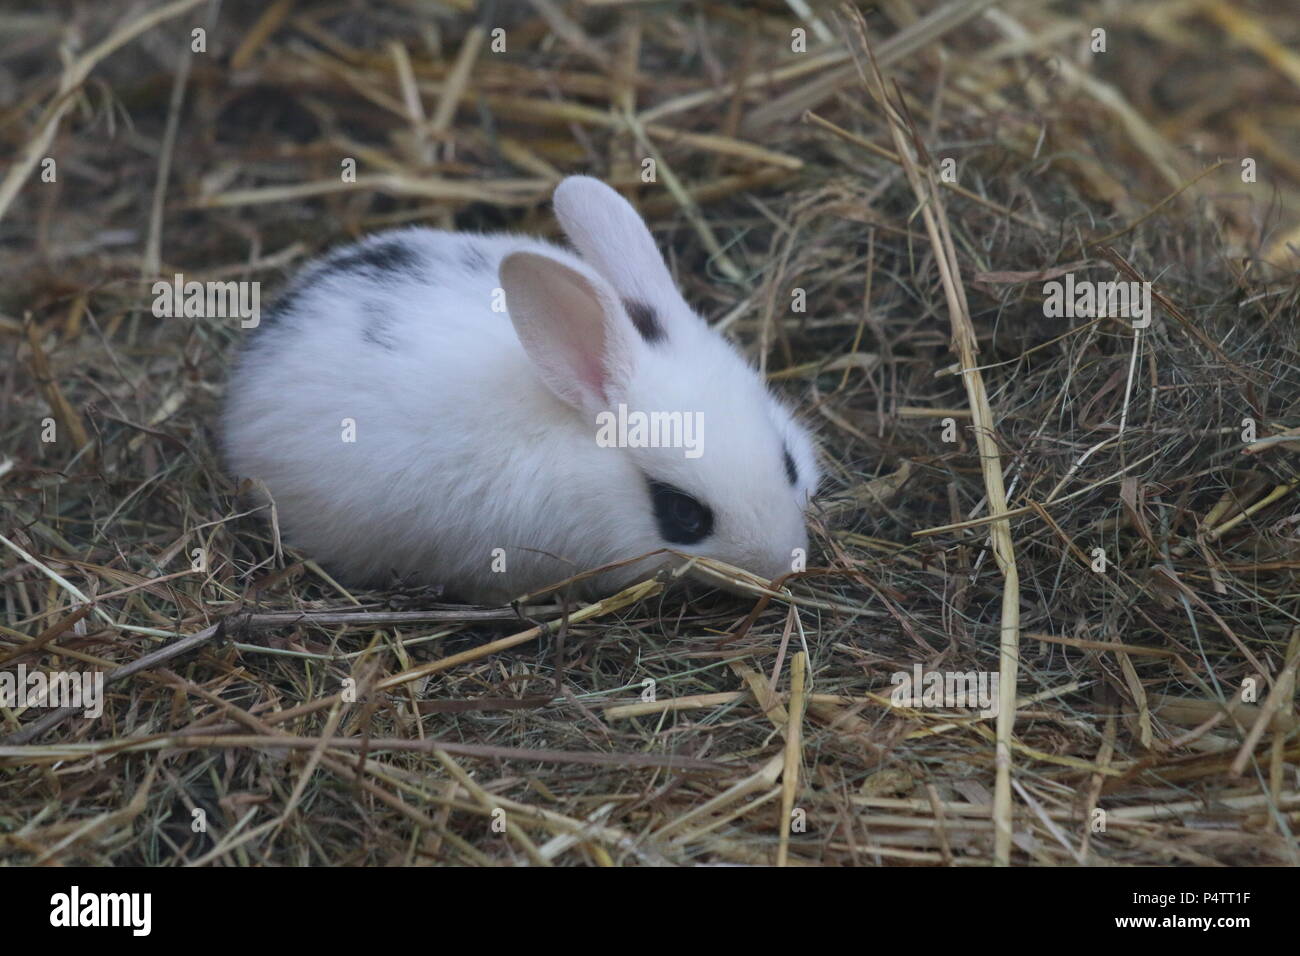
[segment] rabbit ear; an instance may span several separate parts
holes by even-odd
[[[563,400],[582,410],[597,410],[608,407],[611,390],[626,379],[633,364],[635,333],[614,292],[597,276],[546,255],[529,252],[513,252],[502,260],[499,270],[509,315],[527,355],[538,369],[549,388]]]
[[[678,313],[685,305],[649,230],[640,216],[627,200],[600,180],[585,176],[571,176],[561,181],[554,194],[555,212],[567,236],[586,262],[608,281],[634,316],[638,305],[647,307],[652,315]]]

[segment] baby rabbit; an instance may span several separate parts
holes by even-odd
[[[812,440],[733,347],[702,320],[681,297],[647,227],[624,197],[594,178],[572,175],[554,191],[554,210],[577,254],[553,243],[523,236],[466,234],[415,228],[380,233],[314,261],[298,275],[243,349],[230,378],[222,425],[228,467],[238,476],[259,478],[269,492],[284,538],[350,582],[384,584],[396,573],[411,583],[442,585],[448,595],[484,604],[504,602],[586,570],[665,549],[713,557],[771,578],[788,573],[807,542],[803,512],[820,479]],[[583,593],[606,592],[648,575],[675,556],[659,554],[588,579]]]

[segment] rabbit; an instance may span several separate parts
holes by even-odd
[[[327,254],[304,268],[250,336],[231,372],[220,428],[226,461],[234,476],[260,479],[284,538],[347,582],[379,586],[395,577],[474,603],[503,604],[590,569],[631,561],[583,580],[583,594],[609,593],[682,559],[661,549],[719,559],[769,579],[790,573],[808,545],[804,514],[820,478],[813,439],[734,348],[683,301],[645,223],[627,200],[596,178],[571,175],[554,189],[554,210],[575,252],[538,238],[408,228],[384,232]],[[692,449],[687,428],[659,430],[679,447],[633,425],[638,413],[677,413],[700,426]]]

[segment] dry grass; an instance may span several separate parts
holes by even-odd
[[[577,2],[500,3],[478,29],[469,2],[208,3],[88,3],[65,21],[52,12],[0,14],[0,139],[14,161],[0,180],[2,384],[0,395],[0,668],[104,669],[111,677],[102,718],[0,707],[0,859],[19,863],[180,864],[1170,864],[1294,865],[1300,862],[1300,746],[1294,688],[1300,641],[1300,305],[1295,252],[1300,240],[1300,22],[1285,0],[1156,0],[1140,4],[889,0],[858,15],[834,4]],[[742,597],[709,588],[726,569],[696,567],[692,582],[652,581],[584,607],[541,595],[516,608],[477,610],[438,605],[436,594],[349,592],[303,554],[277,554],[268,526],[240,510],[214,451],[212,427],[238,321],[152,317],[153,278],[279,280],[313,252],[393,223],[550,231],[546,197],[561,174],[595,173],[630,192],[653,224],[689,299],[743,346],[818,427],[827,465],[808,572]],[[1152,280],[1158,309],[1150,328],[1111,318],[1044,318],[1043,282],[1069,272],[1080,278]],[[890,706],[891,674],[925,668],[1003,674],[1003,712]],[[204,25],[208,52],[188,55],[190,31]],[[791,53],[790,29],[807,29],[808,53]],[[341,158],[357,159],[358,182],[340,183]],[[1106,53],[1087,50],[1096,26],[1106,27]]]

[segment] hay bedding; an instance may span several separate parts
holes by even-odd
[[[834,4],[505,3],[480,16],[508,42],[498,53],[467,3],[181,3],[108,3],[1,15],[3,293],[2,593],[1,667],[117,671],[100,719],[0,710],[0,858],[21,864],[686,864],[699,862],[952,865],[1296,864],[1300,804],[1294,678],[1300,647],[1300,374],[1295,265],[1300,26],[1285,2],[1004,3],[891,1],[864,11],[881,77],[866,56],[858,17]],[[350,592],[304,554],[278,552],[267,524],[242,512],[211,433],[238,321],[152,316],[153,279],[260,280],[269,294],[309,254],[395,223],[546,232],[551,184],[566,171],[589,171],[629,190],[653,224],[689,299],[739,341],[817,426],[827,465],[808,573],[740,599],[709,587],[723,571],[701,567],[689,587],[653,582],[588,606],[540,595],[522,608],[471,612],[415,591]],[[1009,711],[890,706],[891,674],[925,670],[1000,674]],[[1153,281],[1154,321],[1045,315],[1045,282],[1075,279]],[[187,53],[193,28],[206,26],[207,52]],[[358,183],[339,182],[345,156],[357,159]],[[791,52],[793,28],[807,31],[808,52]],[[1106,52],[1088,49],[1096,26],[1106,28]],[[656,182],[639,182],[644,158],[656,160]]]

